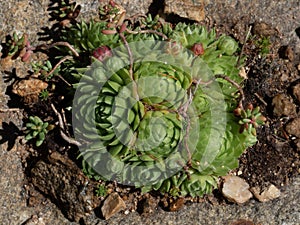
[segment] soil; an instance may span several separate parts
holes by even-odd
[[[283,187],[290,184],[300,174],[300,137],[299,133],[300,103],[300,52],[295,41],[287,39],[284,33],[271,24],[255,20],[248,14],[242,17],[234,16],[229,18],[228,13],[236,8],[222,9],[222,2],[214,5],[206,3],[206,11],[221,10],[219,15],[212,18],[208,16],[201,23],[209,27],[216,27],[219,33],[226,33],[234,37],[243,44],[243,53],[248,56],[244,67],[247,78],[243,85],[243,89],[246,97],[246,103],[251,103],[255,106],[260,106],[262,113],[267,119],[266,124],[257,130],[258,143],[247,149],[240,159],[239,168],[232,172],[245,179],[251,187],[259,187],[263,189],[273,184],[277,187]],[[57,130],[52,131],[42,146],[36,149],[33,142],[25,145],[22,138],[22,123],[27,119],[28,115],[36,115],[53,122],[57,121],[57,116],[50,107],[50,103],[63,104],[63,93],[53,94],[46,100],[42,101],[38,96],[39,90],[45,83],[37,84],[37,79],[29,85],[23,81],[36,78],[28,78],[28,66],[17,60],[13,61],[2,61],[1,70],[4,80],[5,97],[0,98],[2,129],[0,133],[2,137],[0,142],[7,152],[17,149],[18,154],[9,160],[21,159],[21,163],[17,165],[19,171],[23,175],[19,178],[23,183],[24,191],[22,199],[26,199],[26,207],[37,207],[42,204],[49,204],[50,209],[54,212],[56,207],[52,203],[56,205],[69,220],[79,222],[83,224],[90,224],[87,219],[82,219],[92,211],[97,206],[94,212],[98,217],[102,218],[99,208],[104,198],[92,195],[99,183],[84,176],[79,168],[80,164],[76,159],[76,149],[63,140]],[[148,216],[152,213],[156,213],[158,207],[168,211],[176,211],[192,202],[205,202],[212,206],[216,205],[229,204],[217,190],[211,195],[200,198],[183,198],[175,199],[155,193],[143,195],[137,190],[112,183],[107,185],[109,192],[117,191],[126,203],[128,212],[137,211],[143,216]],[[143,1],[142,13],[149,12],[162,14],[163,8],[160,1],[153,0],[152,4]],[[171,13],[171,15],[165,15],[166,20],[173,21],[183,21],[194,22]],[[31,222],[38,220],[39,216],[29,218],[25,216],[22,224],[43,224]],[[61,89],[67,88],[66,84],[57,78],[47,85],[61,85]],[[300,24],[293,37],[300,39]],[[270,44],[264,46],[261,40],[270,40]],[[62,180],[71,185],[62,187]],[[91,205],[85,205],[88,197]],[[42,54],[36,57],[42,58],[46,56]],[[250,27],[250,36],[246,38]],[[244,222],[234,224],[249,224]],[[226,13],[220,13],[223,9]],[[286,5],[283,10],[290,6]],[[296,3],[293,7],[298,7]]]
[[[267,118],[267,123],[258,130],[258,141],[256,145],[248,149],[241,157],[239,171],[242,172],[241,177],[245,178],[251,186],[260,186],[264,188],[270,184],[274,184],[279,187],[288,184],[291,178],[299,174],[299,148],[297,147],[298,139],[293,135],[292,131],[287,129],[287,125],[296,118],[299,118],[299,103],[297,97],[292,92],[299,80],[298,60],[295,60],[295,53],[289,46],[281,46],[276,31],[264,23],[258,23],[253,25],[254,31],[257,35],[266,34],[266,29],[268,34],[273,41],[270,47],[270,51],[266,56],[261,56],[260,53],[255,51],[254,42],[248,41],[248,45],[245,45],[244,51],[250,55],[247,60],[246,68],[248,67],[247,75],[248,79],[245,81],[244,88],[246,99],[249,103],[260,106],[262,112]],[[265,28],[261,31],[255,28],[263,26]]]

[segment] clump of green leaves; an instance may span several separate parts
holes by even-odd
[[[265,55],[269,54],[271,45],[270,37],[268,36],[262,36],[264,37],[259,37],[258,40],[255,41],[256,45],[259,49],[260,54],[264,56]]]
[[[54,10],[53,11],[54,16],[55,16],[62,19],[67,18],[71,18],[76,10],[77,9],[81,7],[77,5],[76,2],[72,2],[71,4],[68,0],[62,0],[61,2],[60,0],[59,6]]]
[[[32,68],[35,74],[38,74],[41,78],[46,80],[47,81],[51,80],[53,76],[57,75],[60,71],[60,66],[59,66],[53,71],[52,72],[53,68],[52,63],[48,60],[44,61],[46,62],[41,62],[31,63]],[[50,73],[51,71],[51,75]]]
[[[30,122],[26,123],[26,127],[25,134],[26,134],[25,139],[26,140],[28,141],[32,139],[36,139],[35,145],[38,147],[43,143],[49,128],[49,124],[48,122],[44,122],[37,116],[31,116],[29,117],[29,121]]]
[[[105,197],[108,193],[108,191],[105,185],[106,184],[99,184],[96,191],[94,192],[96,192],[96,196],[101,197]]]
[[[258,106],[254,108],[252,104],[249,104],[246,109],[244,109],[238,108],[234,110],[235,115],[241,118],[239,121],[239,123],[241,126],[240,132],[249,132],[247,133],[254,135],[252,136],[256,136],[256,128],[260,126],[261,125],[263,125],[266,120],[266,119],[260,112],[260,107]]]
[[[12,36],[8,41],[6,44],[6,46],[8,50],[8,56],[16,56],[25,48],[26,44],[27,38],[26,34],[19,36],[15,31]]]
[[[49,91],[46,89],[45,89],[41,91],[39,95],[39,98],[43,101],[47,100],[49,96]]]
[[[5,53],[5,57],[10,57],[11,59],[15,59],[19,57],[20,57],[23,62],[25,62],[29,61],[31,55],[35,49],[35,48],[32,47],[28,39],[28,35],[24,33],[20,37],[15,31],[11,37],[10,37],[6,43]]]
[[[115,180],[120,182],[133,181],[132,185],[142,188],[144,192],[157,190],[176,196],[201,196],[212,191],[217,185],[218,177],[224,175],[238,166],[238,158],[245,149],[256,142],[256,133],[252,131],[261,124],[258,113],[259,109],[246,111],[246,117],[238,118],[232,113],[239,103],[237,86],[244,80],[239,76],[238,57],[238,43],[231,37],[224,35],[217,37],[215,30],[208,31],[205,27],[194,24],[190,25],[179,23],[174,27],[167,23],[161,23],[156,17],[153,21],[150,15],[147,19],[142,19],[143,28],[132,25],[124,29],[125,25],[111,27],[110,19],[87,23],[82,22],[64,30],[62,40],[70,42],[82,57],[90,55],[92,66],[87,69],[78,68],[78,64],[73,64],[72,73],[68,73],[66,77],[73,81],[79,95],[73,102],[74,118],[81,125],[74,130],[86,144],[80,155],[83,159],[83,169],[89,176],[100,177],[104,180]],[[192,104],[195,108],[195,117],[187,120]],[[247,128],[252,127],[250,132],[239,132],[241,125]],[[175,171],[170,177],[162,175],[165,170]],[[216,81],[220,91],[209,87]],[[151,122],[158,118],[160,122],[153,128]],[[97,172],[93,168],[100,168],[105,175]],[[218,74],[222,74],[229,79],[222,79]],[[107,161],[106,153],[113,157]],[[221,143],[221,145],[212,144],[211,139],[216,143]],[[169,155],[174,160],[168,161]],[[91,57],[97,55],[98,60]],[[112,70],[119,67],[117,71]]]

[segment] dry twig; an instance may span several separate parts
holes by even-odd
[[[242,55],[244,51],[244,46],[245,46],[248,39],[249,38],[252,27],[253,26],[249,26],[249,28],[243,44],[240,54],[238,58],[237,64],[236,64],[238,68],[240,66],[240,62]]]
[[[79,53],[72,47],[74,46],[72,46],[67,42],[56,42],[52,44],[48,46],[47,47],[46,45],[47,49],[57,46],[63,46],[68,47],[73,54],[77,57],[79,57]]]
[[[264,101],[264,100],[261,96],[256,93],[253,94],[266,106],[268,105],[266,101]]]
[[[50,76],[50,75],[54,73],[54,72],[61,64],[67,60],[70,60],[74,58],[71,56],[66,56],[62,58],[49,72],[45,77],[46,78]],[[68,86],[73,86],[68,82],[64,79],[64,78],[59,75],[57,76],[64,81]]]
[[[0,112],[16,112],[22,110],[18,108],[10,108],[6,109],[4,108],[0,108]]]
[[[78,146],[81,146],[81,143],[77,141],[73,138],[67,136],[64,132],[65,128],[62,116],[61,115],[57,110],[53,104],[51,104],[51,106],[56,115],[57,115],[59,123],[61,137],[66,141],[71,144]]]
[[[217,78],[221,78],[227,81],[236,87],[239,91],[241,95],[241,98],[239,102],[239,108],[244,109],[243,104],[244,99],[245,101],[245,96],[242,88],[239,84],[225,75],[221,74],[218,74],[214,76]]]
[[[123,33],[120,32],[119,34],[127,49],[129,57],[130,63],[130,65],[129,72],[132,80],[134,80],[133,73],[133,64],[134,62],[132,53],[128,43]]]

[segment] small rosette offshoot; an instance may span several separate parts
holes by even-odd
[[[26,140],[28,141],[32,139],[36,139],[35,145],[38,147],[43,143],[47,133],[52,127],[48,122],[44,122],[37,116],[31,116],[29,117],[29,121],[30,122],[26,123],[26,127],[25,134],[26,134],[25,139]]]
[[[245,110],[239,107],[234,110],[235,117],[236,116],[240,118],[239,122],[240,126],[241,124],[240,133],[246,132],[250,135],[257,136],[256,129],[257,128],[265,123],[266,119],[261,113],[260,111],[260,107],[258,106],[254,108],[252,104],[248,104]]]

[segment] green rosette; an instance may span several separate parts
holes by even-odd
[[[141,187],[143,191],[157,190],[177,196],[201,196],[212,191],[217,185],[218,177],[226,174],[238,166],[238,158],[247,147],[253,145],[257,139],[247,133],[239,133],[238,119],[231,112],[238,104],[237,88],[227,81],[214,76],[222,73],[240,85],[242,79],[238,74],[239,70],[236,66],[238,59],[236,53],[238,44],[231,38],[222,36],[218,39],[214,30],[208,32],[203,26],[180,24],[172,28],[166,24],[157,29],[171,39],[163,43],[161,36],[152,33],[124,34],[129,43],[126,47],[120,40],[118,34],[109,36],[107,40],[97,37],[101,41],[87,47],[85,42],[75,44],[83,51],[91,51],[99,45],[106,44],[112,51],[113,56],[102,62],[95,60],[88,69],[77,70],[80,81],[74,85],[76,92],[73,104],[73,125],[76,138],[83,144],[80,148],[84,170],[88,175],[106,180],[114,180],[123,184]],[[197,42],[203,45],[203,54],[196,56],[190,50]],[[94,30],[93,25],[83,25],[85,30]],[[131,60],[128,53],[128,46],[131,52],[133,62],[130,66]],[[96,29],[105,29],[105,25],[99,24]]]

